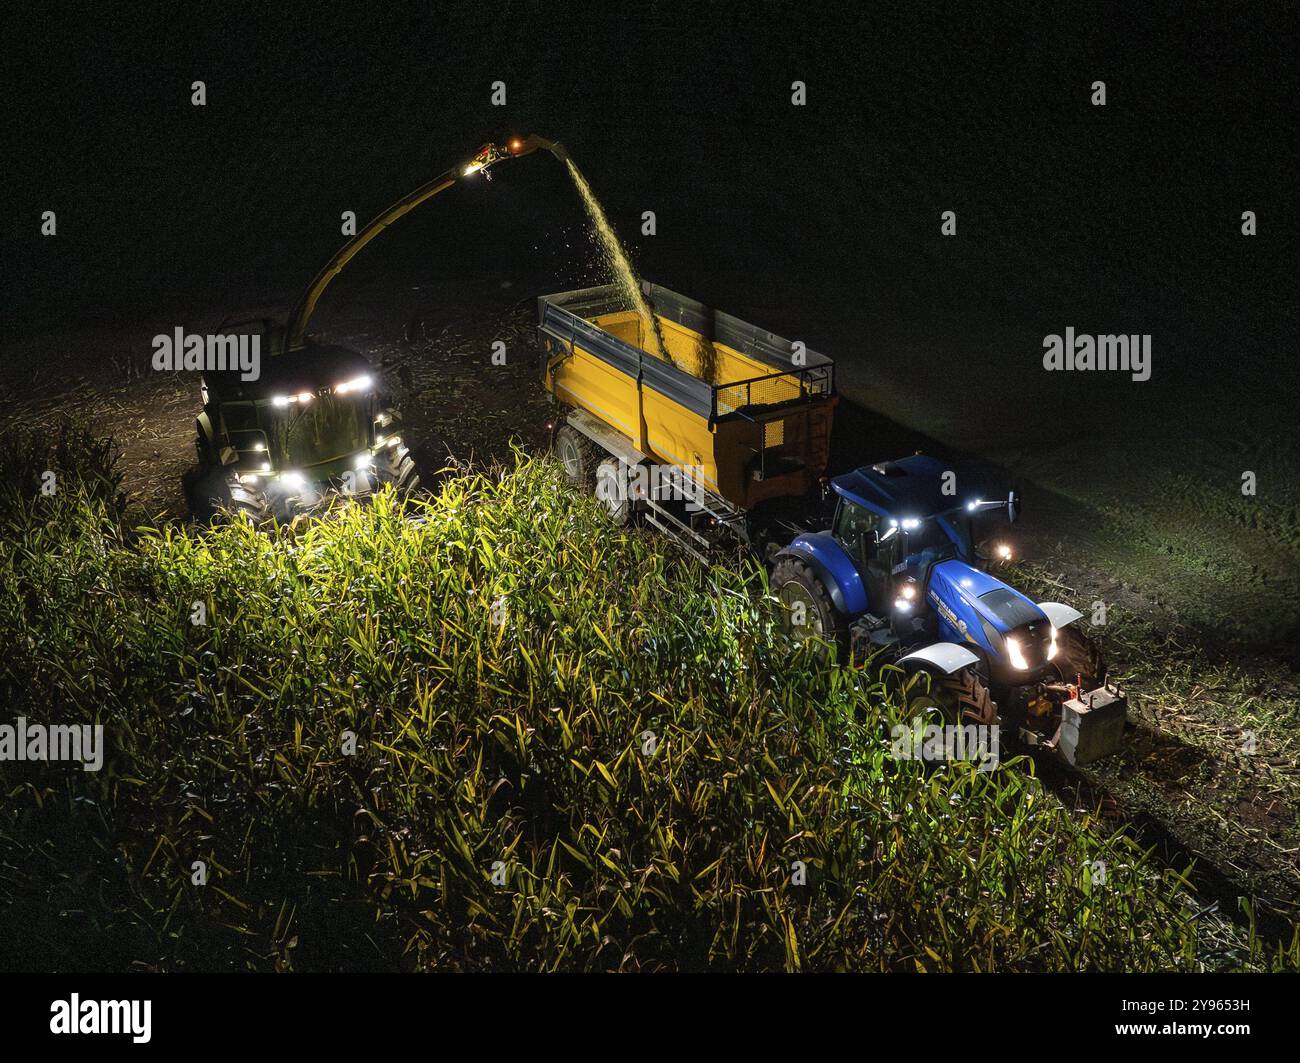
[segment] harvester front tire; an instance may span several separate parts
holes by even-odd
[[[573,486],[585,491],[593,491],[596,480],[596,470],[599,463],[599,452],[592,442],[570,425],[562,425],[555,434],[554,450],[564,469],[566,477]]]
[[[770,585],[784,607],[784,628],[791,637],[801,642],[810,636],[819,636],[836,645],[842,656],[848,649],[848,621],[835,607],[826,589],[816,574],[805,562],[793,557],[785,557],[778,560],[772,571]],[[798,623],[800,611],[805,622]]]
[[[408,449],[399,448],[387,453],[386,457],[376,465],[376,474],[380,485],[391,484],[396,495],[400,498],[411,496],[419,489],[420,479],[413,459]]]
[[[198,522],[213,525],[227,522],[238,513],[245,513],[257,524],[271,516],[269,503],[265,494],[242,484],[233,483],[223,468],[200,466],[189,489],[188,501],[192,517]]]

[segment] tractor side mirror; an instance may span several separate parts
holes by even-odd
[[[1007,503],[1007,513],[1009,523],[1015,523],[1018,519],[1021,503],[1020,493],[1013,488],[1009,493]]]

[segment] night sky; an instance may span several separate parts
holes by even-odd
[[[8,326],[17,335],[141,315],[177,317],[290,301],[339,243],[339,212],[354,209],[362,221],[489,139],[532,130],[568,145],[648,277],[864,364],[898,338],[1041,335],[1064,328],[1157,334],[1157,377],[1201,392],[1230,359],[1233,387],[1273,389],[1296,328],[1294,188],[1300,160],[1292,113],[1299,94],[1295,10],[1269,4],[1189,15],[1181,5],[1046,5],[673,4],[607,5],[484,2],[443,5],[314,5],[243,18],[232,5],[88,5],[53,19],[42,9],[4,11],[11,86],[6,94],[7,212],[3,249]],[[500,171],[491,190],[456,188],[448,205],[404,221],[339,282],[344,299],[349,285],[510,278],[516,294],[590,280],[589,246],[581,247],[582,210],[557,163],[542,157]],[[994,383],[1024,372],[1018,359],[986,367]],[[40,237],[40,212],[58,211],[58,238]],[[957,211],[958,238],[939,237],[939,214]],[[639,237],[640,212],[657,211],[658,236]],[[1242,238],[1240,213],[1257,211],[1259,236]],[[1106,81],[1108,106],[1090,105],[1092,81]],[[190,105],[190,83],[206,81],[207,106]],[[491,82],[506,82],[508,106],[491,106]],[[807,83],[807,106],[790,105],[792,81]]]

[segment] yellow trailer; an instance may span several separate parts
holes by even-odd
[[[545,357],[544,385],[566,409],[555,443],[573,480],[599,487],[600,470],[620,462],[623,480],[637,480],[624,512],[611,505],[616,517],[643,510],[651,523],[696,536],[700,516],[741,529],[746,514],[767,500],[808,496],[815,490],[827,465],[835,395],[833,365],[829,358],[667,289],[643,282],[642,289],[662,336],[662,355],[652,328],[613,284],[539,298],[539,336]],[[645,490],[646,481],[690,494],[689,505],[673,507],[655,489]]]

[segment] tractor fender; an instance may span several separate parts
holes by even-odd
[[[1082,612],[1067,605],[1053,602],[1039,602],[1038,607],[1046,616],[1054,628],[1059,630],[1076,621],[1083,616]]]
[[[850,618],[859,616],[868,609],[867,597],[861,578],[851,560],[828,533],[813,533],[801,535],[775,555],[773,562],[785,556],[798,558],[810,567],[824,586],[836,610]]]
[[[918,666],[932,668],[944,674],[950,674],[979,663],[980,659],[975,653],[963,646],[948,641],[925,646],[906,655],[899,660],[899,665],[905,665],[909,662],[915,662]]]

